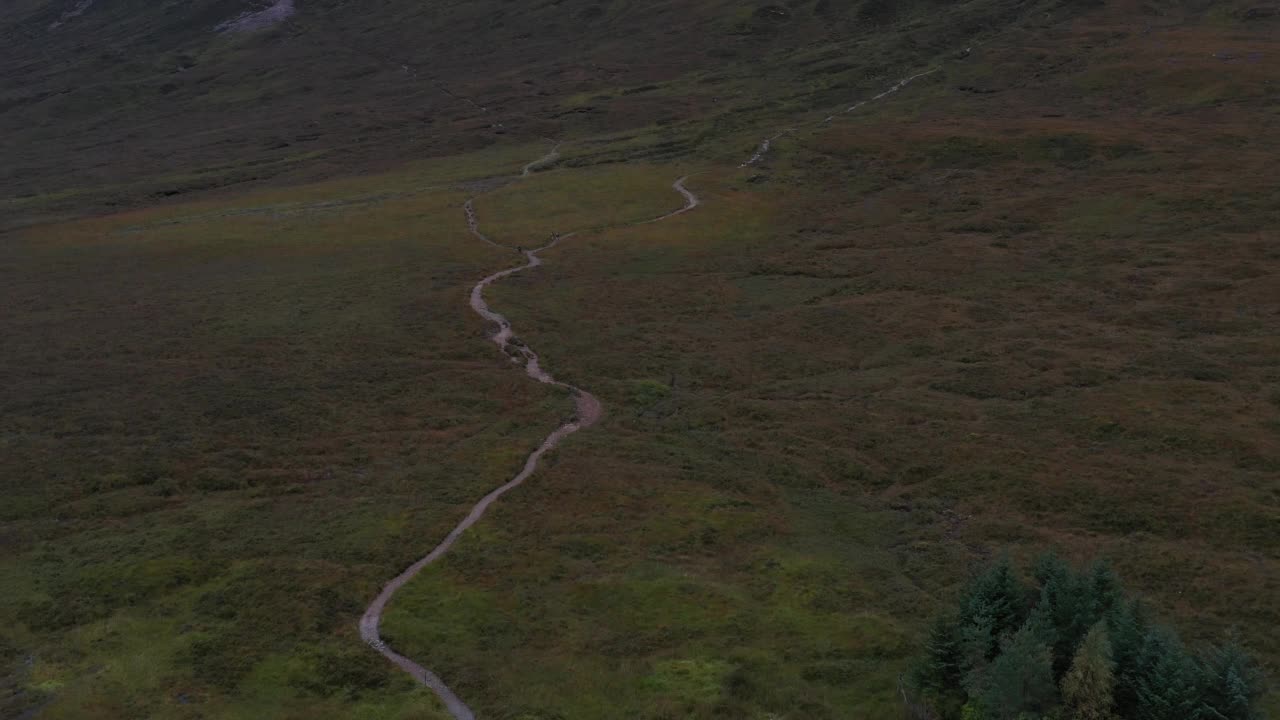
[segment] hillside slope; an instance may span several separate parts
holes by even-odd
[[[1193,644],[1236,630],[1274,678],[1280,662],[1280,258],[1275,241],[1280,13],[1259,2],[899,3],[306,3],[276,28],[234,37],[211,29],[253,7],[234,2],[16,2],[3,8],[4,190],[0,259],[0,680],[0,715],[59,720],[135,718],[447,718],[435,697],[360,641],[357,621],[385,584],[431,549],[574,411],[568,394],[536,383],[497,353],[467,300],[474,283],[523,261],[468,232],[468,207],[492,241],[526,249],[575,230],[534,268],[487,286],[483,299],[512,323],[555,376],[599,397],[602,420],[569,438],[388,604],[380,632],[393,648],[440,675],[483,719],[900,718],[899,678],[969,571],[1002,552],[1026,560],[1051,547],[1079,563],[1102,556]],[[702,204],[662,223],[635,224],[682,207],[681,176]]]
[[[304,0],[282,23],[253,33],[218,32],[219,25],[258,5],[238,0],[171,2],[61,0],[10,4],[0,11],[0,135],[6,163],[0,171],[0,196],[20,198],[5,224],[49,213],[70,213],[276,177],[305,179],[389,166],[406,158],[455,154],[506,138],[573,137],[625,129],[662,130],[651,142],[666,154],[690,150],[678,128],[717,116],[739,126],[783,102],[802,108],[836,102],[1010,22],[1034,15],[1042,24],[1073,10],[1048,1],[984,0],[885,3],[878,0],[820,0],[782,5],[715,0],[643,3],[568,0],[552,3],[382,0],[368,3]]]

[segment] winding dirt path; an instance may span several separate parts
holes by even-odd
[[[803,127],[810,125],[827,124],[834,120],[838,115],[831,115],[820,121],[811,121],[787,128],[771,137],[764,139],[753,155],[738,167],[744,168],[755,164],[763,159],[769,152],[774,141]],[[886,90],[868,99],[860,101],[844,110],[842,114],[852,113],[865,105],[882,99],[899,91],[916,79],[938,72],[942,69],[937,67],[903,78]]]
[[[565,389],[574,398],[575,414],[549,434],[527,458],[523,467],[511,480],[484,496],[435,548],[386,584],[366,610],[359,623],[360,635],[364,641],[437,695],[455,720],[475,720],[475,714],[435,673],[389,647],[380,635],[380,625],[387,605],[395,593],[424,569],[443,557],[464,533],[483,517],[488,508],[505,494],[525,482],[535,471],[541,458],[567,437],[598,422],[603,415],[603,407],[595,396],[581,388],[557,380],[542,367],[537,352],[517,338],[508,319],[491,308],[484,299],[484,289],[503,278],[543,265],[539,254],[576,234],[555,235],[551,243],[533,250],[522,250],[498,243],[481,231],[472,197],[463,206],[468,230],[479,240],[505,250],[516,250],[524,256],[525,263],[493,273],[477,282],[470,292],[470,307],[495,328],[490,338],[511,361],[522,365],[526,373],[536,381]],[[700,205],[700,198],[686,186],[689,175],[674,181],[672,188],[685,199],[683,207],[652,219],[631,224],[640,225],[663,221],[691,211]],[[764,140],[753,156],[740,167],[746,167],[760,161],[769,151],[774,141],[804,126],[829,123],[837,116],[833,115],[821,121],[812,121],[787,128]],[[850,106],[843,112],[850,113],[866,104],[893,94],[917,78],[937,72],[936,68],[904,78],[878,95]],[[558,159],[560,143],[556,143],[547,154],[525,165],[518,177],[527,178],[537,169]],[[476,108],[486,109],[468,99]]]
[[[544,156],[533,161],[526,165],[522,170],[521,177],[529,177],[533,171],[538,169],[555,161],[560,158],[559,148],[562,142],[556,142],[549,152]]]
[[[738,167],[747,167],[760,161],[770,150],[773,142],[781,137],[794,131],[794,128],[787,128],[773,136],[763,140],[761,144],[751,158]]]
[[[647,224],[654,223],[680,215],[700,206],[700,199],[684,185],[690,176],[684,176],[675,181],[672,188],[683,196],[685,200],[685,205],[681,208],[656,218],[647,221],[643,221],[636,224]]]
[[[493,273],[476,283],[470,294],[470,306],[476,313],[497,327],[490,339],[514,362],[523,365],[526,374],[539,382],[565,388],[575,400],[575,415],[551,432],[527,458],[521,471],[505,484],[485,495],[436,547],[389,582],[367,608],[359,623],[360,635],[364,641],[437,695],[455,720],[475,720],[475,714],[435,673],[389,647],[380,635],[380,624],[386,607],[395,593],[424,569],[444,556],[459,538],[482,517],[489,507],[502,496],[524,482],[534,473],[542,456],[553,449],[565,438],[598,422],[603,415],[603,407],[596,397],[583,389],[557,380],[541,366],[539,357],[535,351],[516,337],[509,320],[489,306],[483,296],[484,289],[502,278],[540,266],[543,262],[538,254],[577,234],[556,235],[552,242],[538,249],[521,251],[526,263]],[[699,198],[685,186],[686,175],[671,186],[685,198],[685,205],[677,210],[644,223],[656,222],[688,212],[700,204]],[[470,233],[490,245],[509,250],[516,249],[495,242],[480,230],[473,197],[464,204],[464,213]],[[558,157],[557,145],[549,154],[525,167],[521,177],[527,176],[534,167]]]
[[[479,230],[478,218],[474,208],[474,198],[467,200],[464,205],[464,213],[468,227],[471,234],[492,246],[502,249],[508,250],[513,249],[495,242]]]

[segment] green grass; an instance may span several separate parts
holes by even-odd
[[[522,381],[483,341],[480,326],[465,308],[464,281],[484,274],[501,255],[471,241],[456,227],[424,225],[411,235],[402,231],[418,217],[450,215],[460,196],[446,193],[282,220],[257,215],[154,226],[146,232],[115,233],[139,218],[86,222],[6,246],[6,262],[19,261],[27,275],[6,284],[8,304],[27,310],[9,321],[4,371],[18,391],[5,397],[6,530],[21,540],[5,558],[6,574],[22,578],[5,597],[8,644],[37,654],[35,690],[60,689],[50,715],[118,717],[89,687],[134,686],[113,667],[85,675],[88,668],[125,650],[100,642],[32,646],[36,633],[64,634],[132,618],[144,633],[160,632],[146,617],[160,615],[173,638],[139,647],[139,662],[156,670],[150,681],[127,693],[148,714],[180,692],[221,701],[229,713],[254,714],[225,699],[261,663],[320,643],[343,650],[355,643],[352,617],[382,581],[423,551],[477,497],[509,475],[563,409],[563,398]],[[319,702],[285,685],[289,704]],[[44,291],[59,286],[54,308]]]
[[[756,97],[757,88],[840,58],[840,43],[759,56],[794,60],[765,71],[742,57],[651,83],[629,74],[555,90],[616,101],[608,117],[567,121],[563,163],[521,182],[475,182],[516,172],[548,147],[528,132],[458,143],[445,158],[408,143],[383,167],[358,150],[281,148],[305,177],[339,176],[303,186],[258,177],[246,191],[9,231],[0,245],[1,367],[0,653],[6,714],[49,702],[41,718],[443,717],[433,698],[358,642],[355,622],[380,585],[435,544],[477,498],[512,475],[530,449],[570,411],[564,394],[536,385],[500,357],[465,302],[472,283],[514,259],[467,235],[461,205],[474,194],[482,228],[500,242],[530,247],[553,232],[581,231],[534,270],[497,283],[486,295],[557,376],[598,394],[608,413],[599,426],[571,437],[436,565],[397,594],[384,624],[392,645],[441,674],[485,718],[895,717],[897,676],[917,651],[922,627],[971,568],[1002,549],[1024,557],[1055,546],[1072,558],[1104,556],[1192,640],[1239,626],[1269,669],[1276,668],[1277,407],[1280,375],[1270,280],[1280,259],[1264,236],[1275,223],[1267,108],[1247,93],[1227,94],[1212,112],[1181,101],[1183,75],[1152,70],[1236,35],[1261,45],[1266,33],[1180,17],[1167,48],[1122,30],[1147,16],[1121,3],[1074,24],[1020,25],[882,102],[780,140],[761,166],[737,169],[774,120],[877,93],[924,57],[880,36],[859,39],[892,58]],[[124,202],[137,189],[195,182],[202,173],[181,169],[67,193],[58,182],[14,204],[29,219],[104,192]],[[754,42],[801,33],[717,6],[711,26]],[[670,182],[687,173],[705,206],[657,225],[624,226],[680,206]],[[253,151],[206,163],[233,174],[266,157]],[[945,12],[918,39],[950,42]],[[210,53],[266,52],[254,41],[229,41]],[[1133,93],[1154,76],[1170,83],[1147,96]],[[1080,112],[1060,117],[1059,97],[1078,99]]]

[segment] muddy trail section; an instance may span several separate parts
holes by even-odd
[[[470,307],[491,326],[490,338],[511,361],[522,366],[529,377],[539,382],[565,389],[574,400],[575,414],[549,434],[534,451],[528,455],[522,468],[511,480],[482,497],[436,547],[386,584],[362,616],[359,627],[362,640],[436,694],[455,720],[474,720],[475,714],[438,675],[411,659],[395,651],[380,637],[380,626],[384,611],[395,593],[424,569],[442,558],[465,532],[480,520],[489,507],[505,494],[522,484],[535,472],[541,457],[555,448],[567,437],[598,422],[603,415],[603,407],[596,397],[583,389],[557,380],[544,369],[536,352],[516,336],[508,319],[492,309],[484,299],[484,290],[490,285],[506,277],[535,268],[543,264],[540,254],[577,233],[554,236],[552,242],[534,250],[522,250],[498,243],[482,232],[472,197],[464,204],[464,213],[469,231],[474,237],[495,247],[522,253],[525,263],[492,274],[478,281],[470,292]],[[688,212],[699,205],[699,198],[685,186],[686,176],[676,181],[673,187],[684,199],[684,207],[667,214],[638,224],[657,222]],[[548,154],[524,167],[520,177],[526,177],[535,169],[558,159],[558,143]]]

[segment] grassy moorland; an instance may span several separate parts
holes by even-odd
[[[1276,20],[1238,6],[1116,3],[1075,19],[1009,26],[967,52],[928,56],[943,69],[884,101],[780,139],[762,165],[738,169],[763,134],[866,96],[927,63],[899,62],[844,89],[826,79],[758,109],[626,130],[581,124],[559,167],[515,183],[471,182],[516,171],[547,144],[498,140],[482,150],[317,184],[267,187],[80,220],[37,223],[0,237],[0,470],[0,658],[6,716],[40,706],[40,718],[442,717],[434,699],[359,643],[354,622],[380,585],[436,542],[477,497],[507,479],[570,404],[504,363],[465,304],[471,283],[515,258],[467,235],[460,205],[474,194],[483,229],[499,241],[533,246],[553,232],[585,231],[545,256],[546,266],[496,284],[488,295],[560,378],[592,390],[606,405],[605,421],[570,440],[436,565],[396,596],[383,629],[392,645],[437,671],[485,718],[895,717],[897,684],[930,618],[978,562],[1003,550],[1024,558],[1052,546],[1070,558],[1104,556],[1189,639],[1213,639],[1235,626],[1275,675],[1280,584],[1280,367],[1274,167]],[[656,92],[666,113],[699,93],[745,91],[755,80],[705,84],[695,74],[640,93],[600,87],[555,101],[577,112]],[[627,226],[680,205],[670,181],[688,173],[705,206],[657,225]],[[63,211],[61,201],[42,194],[4,200],[22,224]]]
[[[382,581],[444,531],[464,505],[503,479],[553,422],[564,400],[511,374],[464,310],[467,282],[507,258],[465,236],[459,191],[400,192],[451,178],[430,168],[396,177],[260,194],[232,204],[207,203],[40,228],[4,244],[4,329],[4,554],[3,643],[6,674],[24,693],[7,700],[10,711],[46,696],[59,698],[47,717],[185,716],[197,712],[227,716],[386,717],[435,702],[389,671],[358,642],[352,620]],[[470,160],[477,173],[505,169],[506,156]]]
[[[763,169],[711,171],[692,180],[707,206],[663,225],[605,231],[556,250],[544,271],[497,286],[492,295],[566,379],[592,388],[612,411],[515,503],[508,503],[432,577],[415,584],[389,621],[388,634],[413,653],[435,658],[494,717],[513,705],[534,716],[749,717],[769,712],[810,717],[884,717],[894,713],[895,678],[916,641],[920,621],[976,560],[1000,548],[1027,554],[1053,546],[1080,557],[1106,556],[1192,638],[1211,639],[1236,626],[1274,669],[1280,452],[1275,277],[1280,258],[1268,237],[1278,209],[1268,178],[1276,132],[1259,85],[1275,65],[1223,61],[1205,49],[1229,47],[1236,58],[1271,56],[1270,38],[1222,19],[1144,28],[1119,9],[1046,34],[1012,34],[894,99],[822,130],[782,141]],[[532,184],[507,191],[537,197]]]

